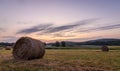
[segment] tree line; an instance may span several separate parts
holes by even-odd
[[[60,41],[56,41],[53,45],[53,46],[60,47],[61,46],[62,47],[66,47],[66,42],[64,41],[58,42]]]

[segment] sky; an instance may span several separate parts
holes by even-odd
[[[65,41],[72,41],[79,42],[96,39],[109,38],[116,38],[120,39],[120,0],[0,0],[0,42],[14,42],[21,37],[25,37],[26,36],[41,40],[42,41],[46,42]]]

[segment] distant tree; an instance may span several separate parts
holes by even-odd
[[[57,46],[55,47],[59,47],[60,46],[60,42],[58,41],[56,41],[55,45]]]
[[[62,41],[61,44],[62,47],[66,47],[66,45],[65,41]]]

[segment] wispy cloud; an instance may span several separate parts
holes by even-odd
[[[15,42],[18,38],[19,37],[12,36],[4,36],[0,37],[4,40],[1,41],[6,42],[12,42],[10,41]]]
[[[89,40],[98,39],[99,37],[99,39],[104,37],[100,36],[94,36],[92,37],[80,38],[67,39],[67,41],[84,41]]]
[[[62,31],[74,28],[75,27],[80,26],[77,24],[73,24],[75,25],[66,25],[54,27],[49,28],[44,31],[46,33],[53,33]]]
[[[78,21],[79,22],[69,23],[64,25],[58,26],[53,25],[55,24],[43,24],[45,25],[41,24],[43,25],[40,24],[36,26],[31,27],[26,29],[23,29],[17,32],[17,34],[29,34],[33,33],[38,32],[38,35],[42,35],[40,34],[44,35],[48,34],[60,37],[61,36],[62,37],[67,35],[59,35],[54,33],[60,33],[60,32],[64,33],[62,32],[66,33],[66,32],[75,30],[75,28],[81,27],[87,25],[88,25],[97,20],[99,19],[97,18],[93,18],[95,19],[89,19]]]
[[[36,26],[35,26],[25,29],[18,31],[17,34],[28,34],[33,33],[44,30],[52,25],[53,24],[43,24],[45,25],[41,24]]]
[[[44,29],[44,33],[54,33],[62,31],[70,30],[75,28],[78,27],[90,24],[92,22],[96,21],[98,19],[96,18],[94,19],[88,19],[80,21],[74,23],[70,23],[65,25],[53,27],[49,28],[45,30]]]
[[[97,27],[94,28],[82,30],[79,31],[81,32],[87,32],[100,31],[107,30],[116,29],[120,28],[120,24],[113,24],[115,25],[111,25],[99,27],[95,28]]]
[[[56,33],[52,35],[55,37],[74,37],[76,35],[74,35],[70,34],[72,35],[67,35],[63,33],[64,34],[60,33]]]
[[[2,38],[15,38],[15,36],[2,36]]]
[[[93,21],[94,22],[99,19],[86,19],[88,20],[84,20],[76,22],[63,25],[59,26],[55,26],[54,24],[41,24],[25,29],[23,29],[17,32],[17,34],[31,34],[37,32],[36,36],[37,35],[44,35],[42,36],[47,35],[57,37],[73,37],[76,35],[73,33],[78,33],[78,34],[82,32],[86,33],[89,32],[102,31],[115,29],[120,28],[120,24],[116,24],[104,26],[104,25],[100,27],[98,26],[91,27],[87,27],[87,26],[94,25]],[[71,35],[72,34],[74,35]]]

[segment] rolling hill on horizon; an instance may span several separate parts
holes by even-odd
[[[66,41],[65,41],[67,46],[74,46],[87,45],[103,45],[101,46],[106,45],[117,45],[115,46],[120,45],[120,39],[112,38],[102,38],[102,39],[88,40],[89,41],[80,42]],[[55,43],[48,43],[48,45],[53,45],[53,47]]]

